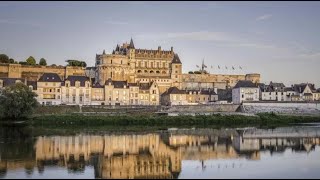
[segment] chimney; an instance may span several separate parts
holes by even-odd
[[[158,46],[158,50],[160,53],[161,49],[161,46]]]
[[[171,53],[173,53],[173,47],[171,47]]]
[[[214,91],[217,95],[218,94],[217,91],[218,87],[217,89],[215,86]]]

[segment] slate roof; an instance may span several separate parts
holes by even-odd
[[[133,44],[133,39],[131,38],[129,46],[129,48],[134,49],[135,49],[134,42]]]
[[[128,86],[139,86],[138,83],[128,83]]]
[[[181,64],[180,58],[179,58],[178,54],[174,54],[174,57],[173,58],[172,63]]]
[[[68,78],[64,81],[70,81],[70,86],[75,86],[75,82],[78,81],[80,82],[80,87],[85,87],[85,83],[86,81],[90,81],[91,80],[87,77],[83,76],[68,76]]]
[[[5,87],[15,84],[16,80],[20,80],[23,84],[25,80],[21,78],[0,78],[2,81],[3,79],[3,87]]]
[[[166,95],[175,94],[186,94],[187,92],[183,90],[180,90],[176,87],[170,87],[167,91],[162,94],[162,96]]]
[[[37,90],[37,82],[35,81],[27,81],[27,86],[31,86],[30,85],[33,87],[33,90]]]
[[[269,82],[271,83],[267,86],[265,86],[265,91],[263,92],[274,92],[285,91],[285,85],[283,83],[279,83]]]
[[[62,82],[62,81],[58,74],[54,73],[44,73],[40,78],[38,81],[39,82]]]
[[[305,93],[302,95],[307,96],[313,96],[313,94],[311,93]]]
[[[304,83],[300,83],[302,84],[294,84],[293,87],[294,91],[301,93],[304,91],[307,86],[310,86],[308,87],[312,90],[310,91],[315,91],[315,89],[314,84]]]
[[[103,86],[98,83],[92,83],[92,88],[104,88],[104,86]]]
[[[126,88],[128,88],[127,84],[127,81],[113,81],[109,78],[106,82],[105,85],[109,85],[109,81],[114,87],[115,88],[124,88],[124,86],[127,86]]]
[[[284,90],[285,92],[290,91],[294,91],[293,87],[285,87]]]
[[[247,81],[242,80],[238,81],[238,82],[235,86],[234,88],[241,88],[239,87],[248,88],[257,88],[258,86],[251,81]]]
[[[209,95],[218,95],[212,90],[202,90],[201,89],[200,94]]]
[[[152,84],[150,83],[140,83],[139,85],[139,89],[142,90],[149,90]]]

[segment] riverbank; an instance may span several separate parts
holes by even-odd
[[[77,114],[69,115],[55,115],[35,116],[28,121],[29,125],[36,126],[63,126],[65,127],[70,126],[74,127],[79,126],[83,126],[87,127],[92,126],[138,126],[161,127],[188,127],[192,126],[196,127],[219,126],[223,127],[242,126],[280,126],[301,123],[311,123],[320,122],[320,116],[304,116],[278,115],[270,113],[262,113],[255,116],[235,115],[223,115],[219,114],[188,116],[183,115],[181,116],[171,116],[149,115],[137,115],[101,116],[94,116]]]

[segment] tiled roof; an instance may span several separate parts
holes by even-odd
[[[246,87],[247,88],[257,88],[258,86],[251,81],[247,81],[242,80],[238,81],[238,82],[234,88]]]
[[[39,82],[62,82],[62,81],[58,74],[54,73],[44,73],[40,78],[38,81]]]
[[[66,80],[70,81],[70,86],[75,86],[75,82],[78,81],[80,82],[80,87],[85,87],[85,83],[86,81],[90,81],[88,77],[82,76],[68,76],[68,78],[64,81],[68,81]]]

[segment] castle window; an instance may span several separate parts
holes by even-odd
[[[153,68],[153,62],[151,62],[151,68]]]
[[[156,71],[157,74],[160,74],[160,71]]]
[[[122,61],[121,59],[121,63],[122,65]]]
[[[112,65],[112,61],[111,59],[111,63]]]
[[[136,72],[141,73],[141,70],[139,70]]]
[[[155,72],[151,70],[150,73],[154,73]]]
[[[143,72],[148,73],[148,71],[146,70]]]
[[[163,62],[162,67],[165,68],[165,62]]]

